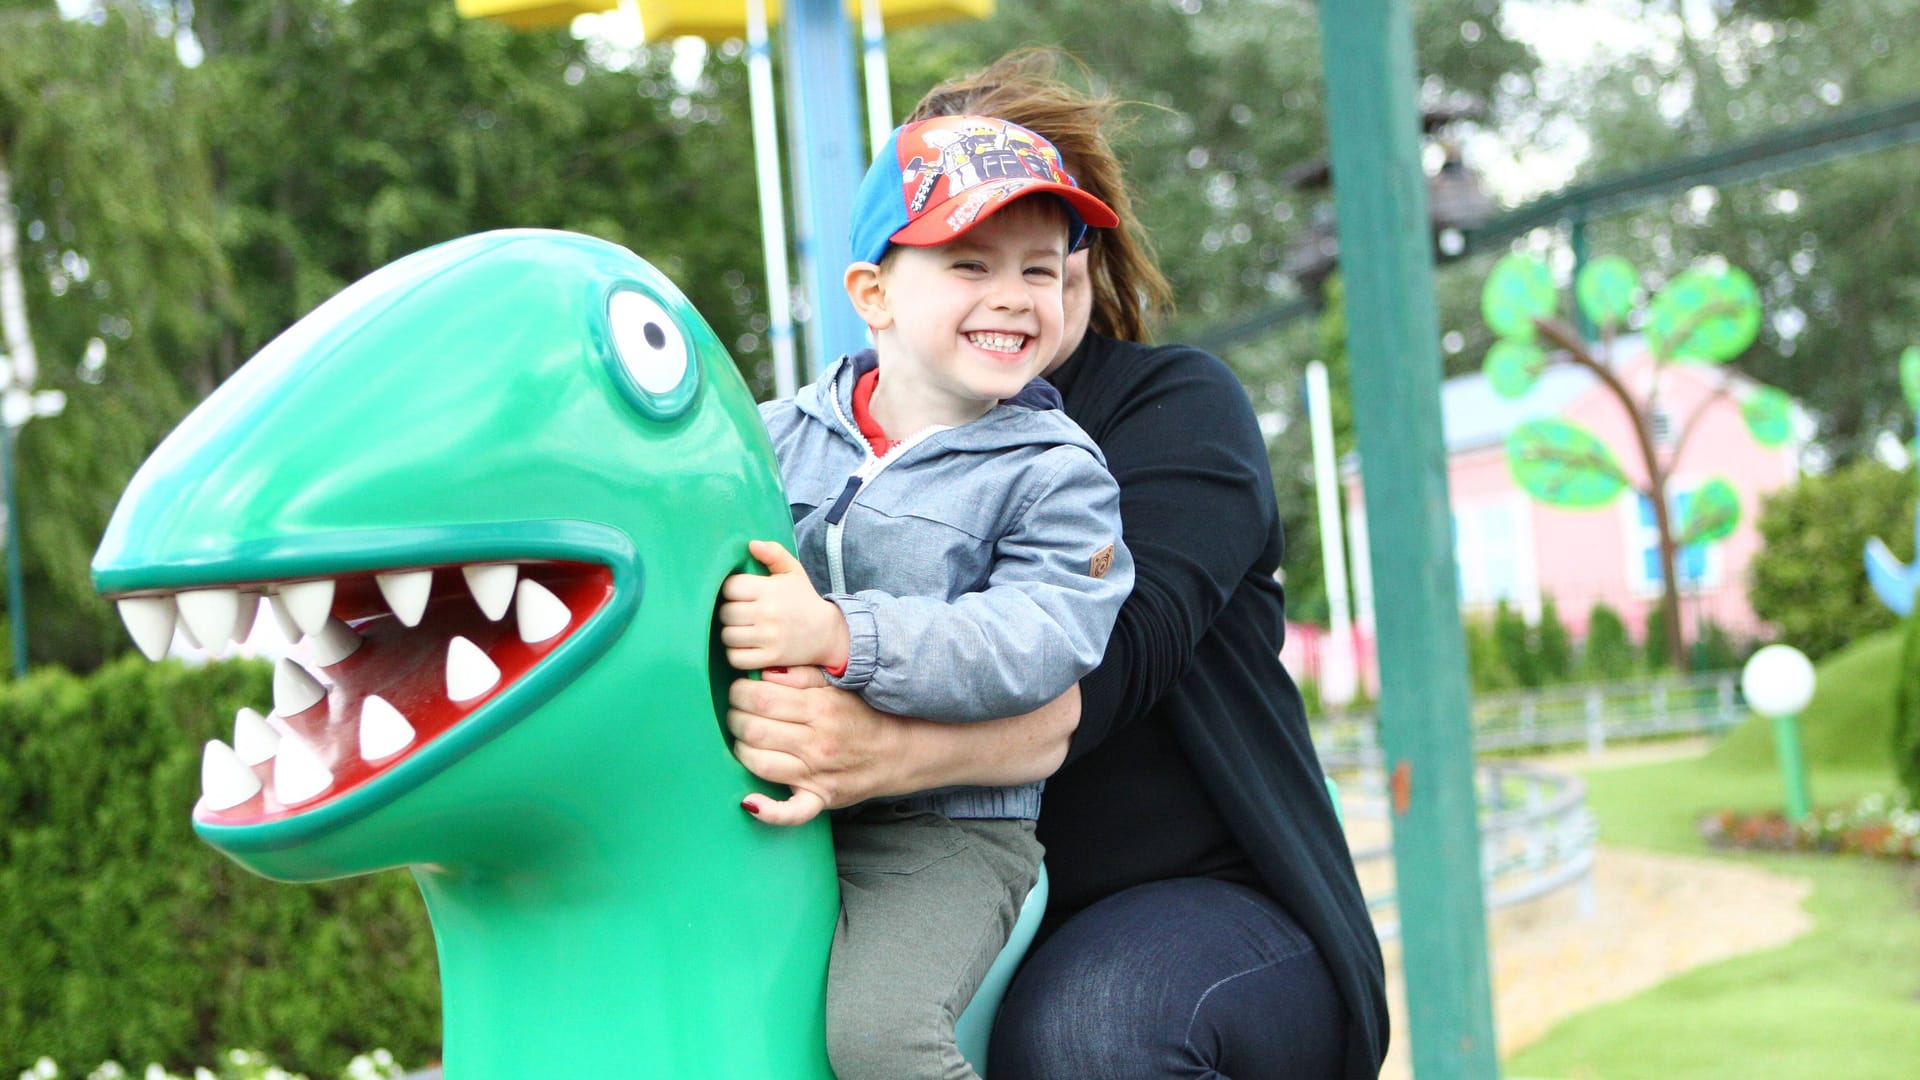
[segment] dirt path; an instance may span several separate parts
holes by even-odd
[[[1489,924],[1496,1037],[1502,1057],[1539,1038],[1557,1021],[1592,1006],[1624,998],[1694,967],[1788,942],[1811,926],[1801,906],[1811,888],[1809,881],[1718,861],[1603,847],[1597,848],[1588,906],[1582,904],[1578,886],[1492,915]],[[1383,1080],[1406,1080],[1411,1074],[1398,943],[1386,948],[1395,1035]],[[1555,763],[1544,759],[1535,763],[1548,768],[1602,768],[1698,753],[1697,746],[1670,744],[1663,748],[1631,748],[1597,762],[1582,755]]]

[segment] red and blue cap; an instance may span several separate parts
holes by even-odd
[[[855,198],[852,228],[852,260],[877,263],[892,244],[927,248],[950,242],[1018,198],[1044,193],[1060,197],[1070,218],[1069,251],[1078,246],[1088,227],[1112,228],[1118,224],[1117,216],[1101,199],[1081,189],[1063,167],[1061,155],[1051,142],[1025,127],[992,117],[966,115],[934,117],[897,127],[863,179]]]

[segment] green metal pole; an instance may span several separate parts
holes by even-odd
[[[1460,622],[1439,405],[1441,364],[1425,181],[1419,158],[1416,77],[1408,0],[1348,0],[1320,5],[1341,271],[1345,282],[1354,414],[1362,467],[1377,595],[1393,599],[1377,606],[1381,738],[1392,784],[1393,833],[1413,1064],[1419,1080],[1485,1080],[1499,1076],[1493,1031],[1464,641]]]
[[[1811,807],[1807,770],[1802,749],[1797,715],[1788,714],[1772,718],[1776,752],[1785,788],[1787,815],[1790,821],[1797,823],[1804,821],[1810,815]]]
[[[0,486],[4,486],[4,494],[6,521],[5,534],[7,569],[9,625],[13,662],[13,673],[16,680],[24,678],[27,671],[27,639],[15,476],[15,431],[11,426],[0,424],[4,431],[0,433]]]

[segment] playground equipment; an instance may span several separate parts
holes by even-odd
[[[117,601],[137,644],[156,660],[177,632],[212,648],[245,636],[264,597],[291,637],[304,635],[316,671],[282,660],[269,716],[241,709],[232,743],[208,743],[194,828],[207,842],[257,874],[298,883],[409,867],[424,894],[440,952],[446,1074],[456,1078],[647,1075],[832,1080],[824,1048],[824,977],[839,898],[827,824],[770,828],[740,810],[741,794],[762,786],[731,758],[722,719],[731,671],[718,647],[713,613],[722,578],[746,568],[749,537],[792,542],[791,521],[765,432],[730,356],[674,286],[631,251],[581,235],[517,230],[466,237],[407,257],[346,289],[277,338],[189,416],[140,469],[115,512],[93,566],[97,588]],[[1006,956],[963,1024],[976,1054],[1012,962]],[[1026,937],[1042,905],[1027,904]]]

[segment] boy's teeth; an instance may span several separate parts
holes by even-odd
[[[992,351],[1011,353],[1018,352],[1024,345],[1027,335],[1017,334],[976,332],[968,335],[969,341],[978,347]]]

